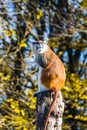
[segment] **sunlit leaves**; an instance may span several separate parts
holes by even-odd
[[[1,81],[6,81],[10,80],[10,75],[9,74],[5,76],[4,77],[3,73],[0,72],[0,75]]]
[[[4,38],[6,42],[9,42],[14,39],[15,40],[17,40],[17,35],[15,29],[17,28],[14,26],[8,24],[10,23],[1,17],[0,18],[0,37],[3,41]]]
[[[83,0],[82,3],[82,7],[85,8],[83,7],[87,8],[87,0]]]
[[[38,9],[37,12],[36,17],[38,20],[42,17],[40,16],[43,16],[43,13],[41,9]]]
[[[69,130],[72,125],[73,124],[69,124],[69,120],[78,121],[79,120],[85,122],[87,121],[86,117],[87,107],[87,84],[85,79],[86,75],[86,64],[85,56],[86,58],[87,37],[86,39],[87,21],[87,10],[82,8],[86,8],[87,3],[86,0],[82,0],[74,1],[74,6],[80,8],[72,8],[72,6],[62,9],[63,7],[58,8],[59,1],[55,0],[51,1],[47,1],[23,0],[19,1],[15,0],[10,0],[2,1],[2,5],[0,5],[0,63],[0,119],[0,129],[3,130],[11,129],[18,130],[35,130],[35,119],[36,99],[33,97],[35,89],[37,85],[37,81],[36,74],[37,70],[34,60],[32,56],[32,50],[28,47],[30,41],[27,42],[25,35],[25,30],[28,39],[32,35],[31,40],[36,37],[33,35],[32,30],[37,35],[39,39],[45,38],[45,34],[48,39],[49,45],[60,56],[64,63],[68,72],[69,66],[72,62],[74,65],[71,69],[76,69],[75,73],[67,72],[67,76],[66,85],[63,90],[64,97],[66,106],[69,105],[69,109],[67,106],[65,109],[65,114],[64,118],[67,123],[64,125],[63,129]],[[76,62],[75,58],[79,55],[75,55],[76,49],[78,52],[78,47],[80,51],[80,56]],[[78,70],[82,70],[82,74],[80,77]],[[70,54],[67,50],[68,46],[70,50]],[[87,123],[85,123],[85,128],[87,128]],[[21,90],[17,89],[21,86]],[[72,113],[76,113],[74,117]],[[11,2],[10,6],[6,3],[10,3]],[[64,4],[66,6],[66,0]],[[30,85],[27,85],[29,81]],[[70,55],[70,60],[68,59]],[[60,6],[63,3],[61,2]],[[80,6],[80,2],[81,4],[81,9]],[[67,55],[63,54],[66,53]]]
[[[4,73],[0,72],[0,78],[4,75],[2,74]]]
[[[27,47],[26,41],[24,40],[23,40],[19,43],[18,43],[20,47],[20,48]]]
[[[64,116],[65,120],[66,123],[66,119],[78,121],[78,120],[81,121],[87,121],[87,118],[85,114],[87,113],[86,109],[87,105],[87,84],[86,79],[79,79],[81,78],[77,75],[73,73],[71,75],[69,72],[66,83],[66,87],[64,87],[63,92],[64,99],[66,100],[65,105],[66,103],[67,107],[65,110],[65,115],[66,115],[68,116]],[[62,127],[64,127],[65,130],[66,124]],[[68,126],[69,122],[68,121],[67,127],[70,127]],[[72,104],[69,106],[67,105]]]
[[[28,93],[26,97],[25,97],[22,95],[20,94],[22,93],[17,93],[11,92],[13,93],[13,97],[7,99],[1,106],[1,109],[2,107],[4,114],[5,112],[5,116],[2,117],[5,119],[4,122],[4,127],[7,126],[10,128],[11,127],[15,128],[15,130],[24,129],[22,130],[27,130],[31,128],[33,129],[31,130],[35,129],[35,125],[34,127],[33,124],[35,121],[33,118],[34,115],[35,117],[35,107],[36,99],[32,96],[33,92],[31,89],[29,93]],[[22,101],[20,96],[22,96],[24,97],[26,101],[24,101],[26,102]],[[0,125],[1,125],[2,128],[2,121]],[[20,98],[17,97],[19,96]],[[29,98],[28,96],[29,94]]]
[[[29,105],[29,108],[33,110],[37,109],[35,108],[37,107],[33,104],[36,104],[36,98],[34,98],[30,95],[34,95],[33,91],[31,90],[27,92],[27,96],[31,97],[30,98],[30,102],[31,101]]]

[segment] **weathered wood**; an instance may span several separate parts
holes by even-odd
[[[49,110],[49,108],[53,100],[54,96],[54,92],[52,91],[43,91],[45,92],[41,92],[37,94],[37,98],[36,109],[36,130],[43,130],[45,121],[46,118]],[[57,100],[53,109],[51,113],[47,127],[47,130],[62,130],[62,119],[64,108],[64,104],[62,94],[60,90],[58,93],[58,95]]]

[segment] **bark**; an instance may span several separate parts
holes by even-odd
[[[52,91],[43,91],[45,92],[41,92],[37,94],[37,98],[36,109],[36,130],[43,130],[45,121],[46,118],[49,110],[49,108],[53,100],[54,96],[54,92]],[[61,91],[60,92],[59,90],[58,95],[56,102],[49,118],[48,124],[47,126],[47,130],[62,130],[62,120],[64,108],[64,103]]]

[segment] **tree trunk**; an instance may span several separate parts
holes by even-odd
[[[49,110],[49,108],[53,100],[55,92],[51,91],[43,91],[45,92],[41,92],[37,94],[37,98],[36,109],[36,130],[43,130],[45,121],[46,118]],[[60,90],[58,93],[58,96],[56,102],[49,118],[48,124],[47,126],[47,130],[62,130],[62,119],[64,108],[64,104],[62,94]]]

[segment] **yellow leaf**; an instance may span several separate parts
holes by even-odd
[[[87,7],[87,0],[83,0],[82,4],[82,8],[83,8]]]
[[[36,17],[38,20],[39,20],[41,16],[37,14]]]
[[[2,80],[9,80],[10,79],[10,75],[6,75],[8,76],[4,76],[3,75]]]
[[[2,32],[5,33],[8,37],[11,36],[11,32],[8,30]]]
[[[33,91],[31,90],[30,90],[26,92],[26,95],[33,95]]]
[[[60,50],[59,55],[62,55],[63,53],[63,51],[61,51]]]
[[[22,117],[23,116],[25,115],[24,110],[21,110]]]
[[[14,104],[13,104],[11,104],[11,108],[13,108],[14,110],[15,106]]]
[[[35,98],[32,98],[32,103],[36,103],[36,102]]]
[[[15,35],[16,37],[16,32],[13,28],[11,31],[12,35]]]
[[[41,9],[38,9],[37,12],[39,14],[42,16],[43,14]]]
[[[30,109],[34,109],[33,110],[37,107],[34,105],[30,105]]]
[[[38,19],[42,18],[40,17],[43,16],[43,13],[41,9],[38,9],[37,11],[36,18]]]
[[[19,114],[20,112],[20,111],[16,106],[15,111],[15,112]]]
[[[12,102],[14,100],[11,98],[6,100],[8,102]]]
[[[21,43],[19,43],[20,48],[27,47],[27,45],[24,39],[23,41],[22,39]]]
[[[0,72],[0,77],[4,76],[2,75],[4,74]]]
[[[27,130],[26,126],[25,128],[24,126],[23,130]]]

